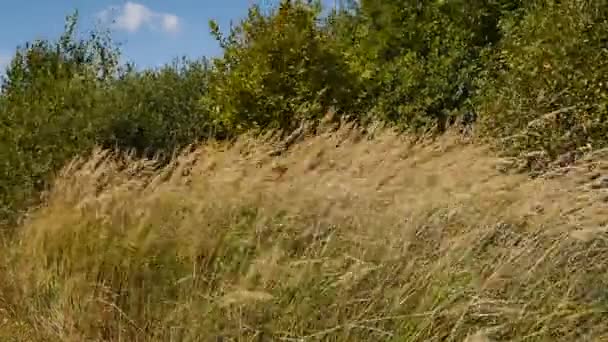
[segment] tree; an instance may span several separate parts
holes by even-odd
[[[481,127],[487,136],[498,138],[504,148],[515,154],[531,151],[542,151],[553,157],[587,146],[598,147],[607,145],[606,132],[608,128],[608,52],[606,48],[608,40],[608,3],[604,1],[582,0],[562,1],[540,0],[528,4],[525,12],[504,21],[501,28],[504,36],[492,58],[483,86],[486,93],[477,100],[481,119]]]
[[[251,8],[247,17],[225,37],[221,35],[216,24],[211,22],[212,31],[224,50],[223,57],[214,61],[214,69],[210,81],[213,85],[201,104],[213,111],[216,120],[229,130],[236,133],[253,128],[276,128],[288,131],[298,126],[302,120],[318,120],[330,107],[336,107],[337,111],[345,113],[352,109],[352,100],[356,95],[357,78],[350,71],[330,36],[322,30],[318,19],[321,11],[320,3],[310,4],[299,1],[282,1],[278,7],[264,15],[256,5]]]

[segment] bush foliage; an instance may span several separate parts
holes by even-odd
[[[517,16],[510,17],[502,23],[503,38],[500,42],[488,67],[482,95],[479,99],[482,126],[487,136],[500,139],[502,146],[515,152],[539,150],[557,156],[588,144],[596,148],[607,144],[608,114],[608,20],[608,5],[605,1],[583,0],[559,1],[546,0],[530,4],[526,11]]]
[[[58,168],[74,156],[86,153],[96,145],[135,151],[141,154],[166,156],[187,145],[206,138],[226,139],[252,129],[279,129],[289,132],[305,121],[319,121],[329,110],[338,114],[337,118],[367,123],[381,120],[411,132],[431,131],[440,133],[456,122],[478,125],[480,134],[512,154],[540,151],[554,157],[584,147],[605,146],[608,109],[608,2],[590,0],[466,0],[421,1],[367,0],[345,3],[327,13],[318,1],[282,0],[279,5],[266,11],[255,5],[250,8],[248,15],[226,33],[213,21],[210,31],[223,48],[223,56],[209,60],[178,60],[159,69],[138,71],[119,62],[119,51],[105,32],[94,31],[82,37],[76,34],[77,15],[68,17],[65,33],[56,41],[36,41],[18,49],[3,78],[0,100],[0,218],[5,221],[34,202]]]
[[[99,127],[103,126],[104,114],[101,110],[105,105],[111,86],[111,77],[117,70],[117,56],[105,36],[93,34],[86,39],[77,39],[75,30],[76,16],[68,17],[65,33],[55,42],[37,41],[17,50],[13,59],[6,71],[0,99],[1,116],[0,149],[0,218],[10,217],[14,211],[29,203],[33,194],[43,189],[49,176],[73,156],[87,150],[95,144]]]
[[[318,24],[321,8],[318,4],[313,6],[298,2],[285,1],[276,9],[264,14],[259,7],[253,6],[245,20],[225,37],[221,33],[217,24],[211,22],[212,32],[224,49],[223,57],[215,60],[209,96],[202,98],[204,104],[212,106],[215,119],[229,130],[237,132],[251,128],[274,128],[289,130],[296,128],[302,120],[319,120],[332,106],[344,113],[354,110],[352,99],[356,94],[357,79],[344,60],[329,34]]]

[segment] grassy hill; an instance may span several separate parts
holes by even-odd
[[[345,2],[338,10],[324,11],[320,1],[283,0],[270,9],[252,5],[246,16],[227,30],[210,21],[210,30],[224,51],[218,58],[178,59],[157,69],[138,70],[122,61],[119,48],[104,30],[79,33],[77,12],[66,18],[65,31],[55,40],[37,40],[16,49],[0,85],[0,341],[479,341],[608,341],[607,309],[608,95],[608,2],[595,0],[366,0]]]
[[[606,339],[608,248],[606,237],[608,161],[600,150],[571,166],[554,171],[536,179],[504,171],[505,160],[493,157],[487,148],[450,135],[434,141],[414,143],[387,129],[375,133],[375,138],[363,137],[357,129],[344,128],[299,140],[282,156],[270,157],[274,140],[241,138],[235,145],[206,143],[176,158],[169,166],[158,168],[153,162],[97,151],[91,158],[74,161],[57,177],[44,205],[31,211],[16,235],[0,252],[0,336],[3,340],[56,341],[316,341],[464,341],[597,341]]]

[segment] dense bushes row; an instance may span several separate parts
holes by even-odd
[[[107,35],[95,31],[85,38],[78,37],[75,30],[77,19],[75,15],[68,18],[65,32],[56,42],[38,41],[18,49],[4,77],[0,101],[0,222],[15,217],[15,213],[36,201],[35,195],[44,189],[53,173],[76,155],[85,153],[97,145],[134,151],[141,154],[168,156],[176,149],[214,133],[208,113],[199,105],[200,98],[208,92],[209,66],[205,61],[176,61],[157,70],[135,71],[128,65],[122,66],[118,64],[119,55]]]
[[[480,122],[484,135],[498,141],[502,147],[514,152],[541,151],[553,157],[590,145],[595,148],[607,145],[608,139],[608,1],[580,0],[556,1],[545,0],[532,2],[526,10],[506,18],[501,26],[504,37],[491,56],[482,79],[476,108],[481,118]]]
[[[83,38],[75,34],[76,16],[68,17],[65,33],[56,41],[37,41],[18,50],[6,73],[0,97],[0,218],[15,218],[15,212],[27,206],[52,175],[67,159],[90,150],[95,145],[132,149],[139,153],[169,155],[176,149],[204,138],[226,138],[250,129],[278,128],[289,131],[305,120],[314,122],[330,110],[362,123],[383,120],[411,132],[431,131],[440,132],[455,122],[478,123],[479,132],[513,154],[539,150],[553,157],[589,145],[596,147],[606,145],[608,122],[608,2],[592,0],[449,0],[426,2],[415,0],[363,0],[346,4],[325,16],[319,3],[285,0],[267,13],[252,5],[247,17],[225,35],[213,21],[210,29],[225,51],[221,59],[179,60],[160,69],[137,72],[127,65],[120,65],[118,52],[107,35],[96,31]]]

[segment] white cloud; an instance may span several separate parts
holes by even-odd
[[[165,32],[174,33],[178,32],[180,27],[180,19],[175,15],[170,13],[156,12],[152,10],[144,5],[137,3],[128,1],[123,6],[118,8],[114,7],[109,8],[99,13],[98,17],[104,22],[112,21],[112,26],[118,29],[130,32],[135,32],[146,26],[153,29],[160,29]],[[113,13],[118,13],[114,18],[112,15]]]
[[[124,29],[130,32],[137,31],[144,23],[148,23],[152,20],[153,12],[149,9],[143,5],[135,3],[127,2],[124,7],[121,13],[116,20],[116,26],[119,28]]]
[[[162,18],[162,25],[164,30],[168,32],[177,32],[179,29],[179,19],[177,16],[170,14],[164,14]]]

